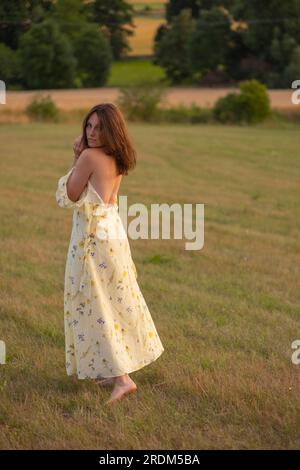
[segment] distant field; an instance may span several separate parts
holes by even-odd
[[[165,23],[164,18],[152,18],[135,16],[134,19],[135,28],[134,31],[134,36],[129,37],[128,42],[132,49],[132,50],[129,54],[130,56],[143,55],[153,55],[153,49],[154,37],[157,29],[161,24]]]
[[[0,259],[1,265],[0,310],[0,339],[6,341],[8,363],[0,366],[0,449],[298,449],[300,441],[300,367],[291,363],[291,342],[300,337],[300,297],[299,284],[300,244],[299,240],[300,224],[299,191],[300,168],[298,127],[268,129],[258,126],[253,128],[234,126],[129,125],[138,154],[138,167],[123,180],[119,195],[128,195],[128,203],[181,203],[205,203],[205,242],[202,251],[184,251],[184,240],[129,240],[137,268],[139,283],[166,350],[158,361],[132,374],[138,388],[137,395],[126,398],[113,409],[108,410],[104,405],[110,394],[89,381],[73,381],[66,375],[64,358],[63,299],[64,270],[70,234],[72,213],[57,206],[55,196],[58,178],[66,172],[71,162],[73,140],[80,130],[79,125],[1,124],[0,129],[1,148],[0,173]]]
[[[135,10],[134,22],[135,26],[134,31],[134,36],[128,38],[128,42],[132,49],[132,51],[128,54],[131,56],[145,56],[153,54],[153,42],[156,31],[160,24],[165,23],[165,17],[164,19],[165,12],[164,8],[165,0],[151,0],[147,1],[135,0],[128,0],[134,6]],[[146,16],[143,12],[147,5],[151,9]]]
[[[128,0],[128,4],[129,3],[135,6],[138,5],[144,6],[148,5],[155,6],[163,6],[166,2],[167,4],[167,0],[151,0],[147,1],[135,0]]]
[[[64,110],[69,110],[81,108],[88,108],[99,102],[106,101],[110,101],[115,102],[119,94],[118,87],[102,87],[104,88],[61,90],[43,90],[43,94],[50,94],[58,107]],[[225,95],[235,89],[225,88],[188,88],[170,87],[167,92],[165,106],[182,104],[189,105],[193,102],[204,107],[212,107],[218,98]],[[131,67],[121,63],[116,63],[113,68],[111,79],[111,83],[117,82],[122,76],[123,85],[133,85],[135,80],[153,80],[154,85],[163,75],[160,68],[146,64],[141,63],[140,65],[136,63]],[[0,119],[11,111],[22,111],[36,93],[38,91],[7,91],[7,105],[0,107]],[[296,110],[296,106],[291,103],[291,90],[288,89],[284,90],[268,90],[272,108]],[[149,71],[148,78],[145,73],[148,70]]]

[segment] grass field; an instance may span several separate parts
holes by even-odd
[[[0,126],[2,152],[0,178],[1,252],[0,338],[6,342],[8,363],[0,366],[0,448],[13,449],[201,449],[298,448],[300,440],[299,418],[300,404],[300,367],[291,363],[291,342],[300,337],[299,247],[300,214],[299,207],[299,128],[295,126],[280,128],[223,126],[129,125],[138,153],[137,169],[123,180],[119,195],[128,195],[128,203],[205,203],[205,245],[201,251],[184,251],[185,240],[129,240],[137,269],[139,283],[165,348],[163,355],[153,364],[131,375],[138,385],[137,393],[126,398],[111,410],[103,405],[111,393],[88,381],[73,381],[65,374],[63,316],[63,277],[71,227],[71,211],[61,209],[56,205],[55,194],[58,178],[66,172],[71,161],[71,143],[80,130],[76,125],[8,124]]]
[[[124,61],[114,62],[112,66],[110,75],[107,83],[107,87],[132,86],[148,83],[149,84],[155,84],[166,78],[164,70],[159,66],[152,64],[150,60],[134,60],[130,61]]]

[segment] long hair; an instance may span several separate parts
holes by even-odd
[[[84,119],[82,126],[82,147],[87,148],[88,146],[88,142],[86,134],[86,128],[89,117],[95,112],[98,116],[100,128],[100,139],[102,144],[101,146],[106,154],[112,156],[115,160],[117,165],[118,173],[127,175],[129,170],[133,169],[136,164],[136,152],[132,145],[128,132],[125,121],[121,112],[117,106],[112,103],[101,103],[92,107]]]

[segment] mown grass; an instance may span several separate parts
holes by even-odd
[[[71,211],[61,209],[56,205],[55,192],[59,176],[65,174],[71,161],[71,145],[81,126],[56,124],[12,124],[0,126],[2,154],[1,163],[0,234],[1,252],[0,338],[7,343],[8,364],[0,366],[0,448],[21,449],[201,449],[298,448],[300,435],[298,421],[300,409],[299,386],[299,367],[291,363],[291,342],[300,337],[299,248],[299,132],[296,126],[265,127],[157,125],[134,124],[129,126],[138,152],[137,169],[123,180],[119,195],[128,195],[128,203],[142,202],[148,205],[155,202],[205,203],[205,244],[201,251],[184,250],[185,240],[130,240],[133,258],[137,266],[139,283],[166,350],[156,362],[132,374],[138,386],[137,394],[129,396],[112,409],[103,406],[111,391],[99,389],[92,381],[73,381],[65,373],[63,317],[63,277],[71,227]]]
[[[162,81],[167,82],[164,70],[159,66],[152,64],[151,60],[141,59],[134,60],[123,60],[115,62],[112,65],[110,75],[108,80],[105,86],[112,87],[135,86],[146,84],[156,84]]]

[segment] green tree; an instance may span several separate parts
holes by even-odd
[[[290,78],[298,68],[298,55],[297,48],[300,44],[300,33],[299,22],[300,0],[290,0],[286,3],[279,0],[270,0],[266,2],[258,0],[189,0],[169,0],[166,9],[166,19],[173,19],[179,15],[183,8],[189,7],[193,18],[197,19],[196,30],[191,41],[191,57],[190,61],[194,70],[206,70],[209,75],[219,63],[227,76],[237,81],[249,79],[258,79],[270,87],[285,87],[290,86]],[[171,21],[168,21],[167,25],[160,27],[156,34],[154,50],[160,50],[159,45],[169,33]]]
[[[190,9],[192,18],[197,18],[199,15],[199,11],[204,2],[206,9],[207,8],[210,8],[210,5],[207,5],[207,3],[211,3],[211,0],[203,0],[205,1],[197,0],[169,0],[165,5],[165,17],[167,22],[171,22],[174,17],[180,14],[183,9]]]
[[[166,32],[167,33],[170,29],[170,28],[169,24],[162,23],[157,29],[155,33],[153,45],[153,48],[154,54],[152,58],[152,62],[157,65],[158,65],[158,53],[160,45],[159,44]]]
[[[67,37],[63,34],[55,23],[51,20],[47,19],[41,23],[35,25],[20,38],[20,58],[22,67],[24,86],[29,89],[69,88],[74,86],[76,63],[71,44]]]
[[[106,36],[110,43],[112,50],[114,59],[118,60],[125,56],[131,49],[128,43],[128,37],[134,35],[133,28],[135,27],[133,20],[134,9],[132,5],[123,0],[93,0],[89,5],[89,17],[90,21],[98,23],[102,31]]]
[[[17,52],[11,49],[4,44],[0,44],[0,79],[5,81],[7,85],[11,86],[13,84],[17,84],[20,77],[20,71],[18,57]]]
[[[184,9],[191,9],[191,16],[194,18],[198,18],[202,10],[209,10],[213,8],[218,6],[222,6],[226,8],[231,8],[235,0],[169,0],[165,5],[165,18],[169,23],[173,17],[178,15]]]
[[[95,25],[87,25],[82,28],[80,33],[74,41],[74,52],[77,59],[77,76],[79,80],[79,85],[94,87],[98,87],[104,85],[107,81],[111,65],[113,59],[110,45],[108,41]]]
[[[165,68],[167,77],[171,80],[172,83],[180,83],[191,75],[191,66],[189,58],[188,39],[194,28],[194,21],[191,17],[191,12],[188,10],[182,10],[180,14],[174,18],[164,32],[160,41],[155,45],[154,54],[154,58],[155,62]]]
[[[34,22],[42,21],[53,8],[53,0],[1,0],[0,5],[0,41],[9,47],[14,50],[18,48],[19,40],[22,35],[31,28]]]
[[[60,29],[67,35],[71,42],[81,34],[83,27],[87,25],[89,12],[88,5],[81,0],[59,0],[55,3],[55,7],[51,13],[51,17],[55,23],[57,23]]]
[[[236,0],[232,12],[236,21],[243,21],[248,26],[239,32],[240,53],[239,62],[231,63],[231,72],[239,79],[246,76],[258,78],[264,81],[268,86],[281,87],[289,86],[285,81],[284,75],[282,72],[291,62],[294,50],[300,43],[299,13],[300,9],[300,0],[291,0],[287,2],[283,2],[279,0],[270,0],[267,2],[262,2],[258,0],[251,0],[251,2],[246,2],[243,0]]]
[[[210,10],[202,10],[198,19],[195,25],[195,28],[190,37],[189,44],[190,61],[194,71],[205,73],[212,69],[214,69],[221,65],[225,64],[226,60],[226,55],[230,47],[230,43],[232,35],[230,27],[231,21],[226,9],[215,7]]]
[[[175,61],[174,57],[169,57],[169,53],[166,45],[170,40],[170,30],[174,30],[174,20],[180,16],[184,10],[190,11],[191,21],[191,29],[183,38],[186,42],[185,52],[179,57],[183,57],[183,70],[186,70],[183,74],[187,79],[187,69],[190,68],[190,74],[195,74],[195,77],[209,71],[210,67],[216,67],[218,63],[222,63],[227,47],[231,45],[232,40],[229,40],[230,34],[230,15],[227,9],[232,7],[236,0],[171,0],[165,5],[167,24],[160,25],[156,32],[154,39],[154,50],[153,63],[161,65]],[[192,35],[193,23],[197,24],[197,30]],[[169,76],[174,75],[169,64],[168,64]],[[187,67],[188,62],[191,67]]]
[[[291,83],[295,80],[300,78],[300,45],[299,45],[294,48],[289,64],[286,67],[284,71],[284,78],[285,82],[289,88],[291,87]]]

